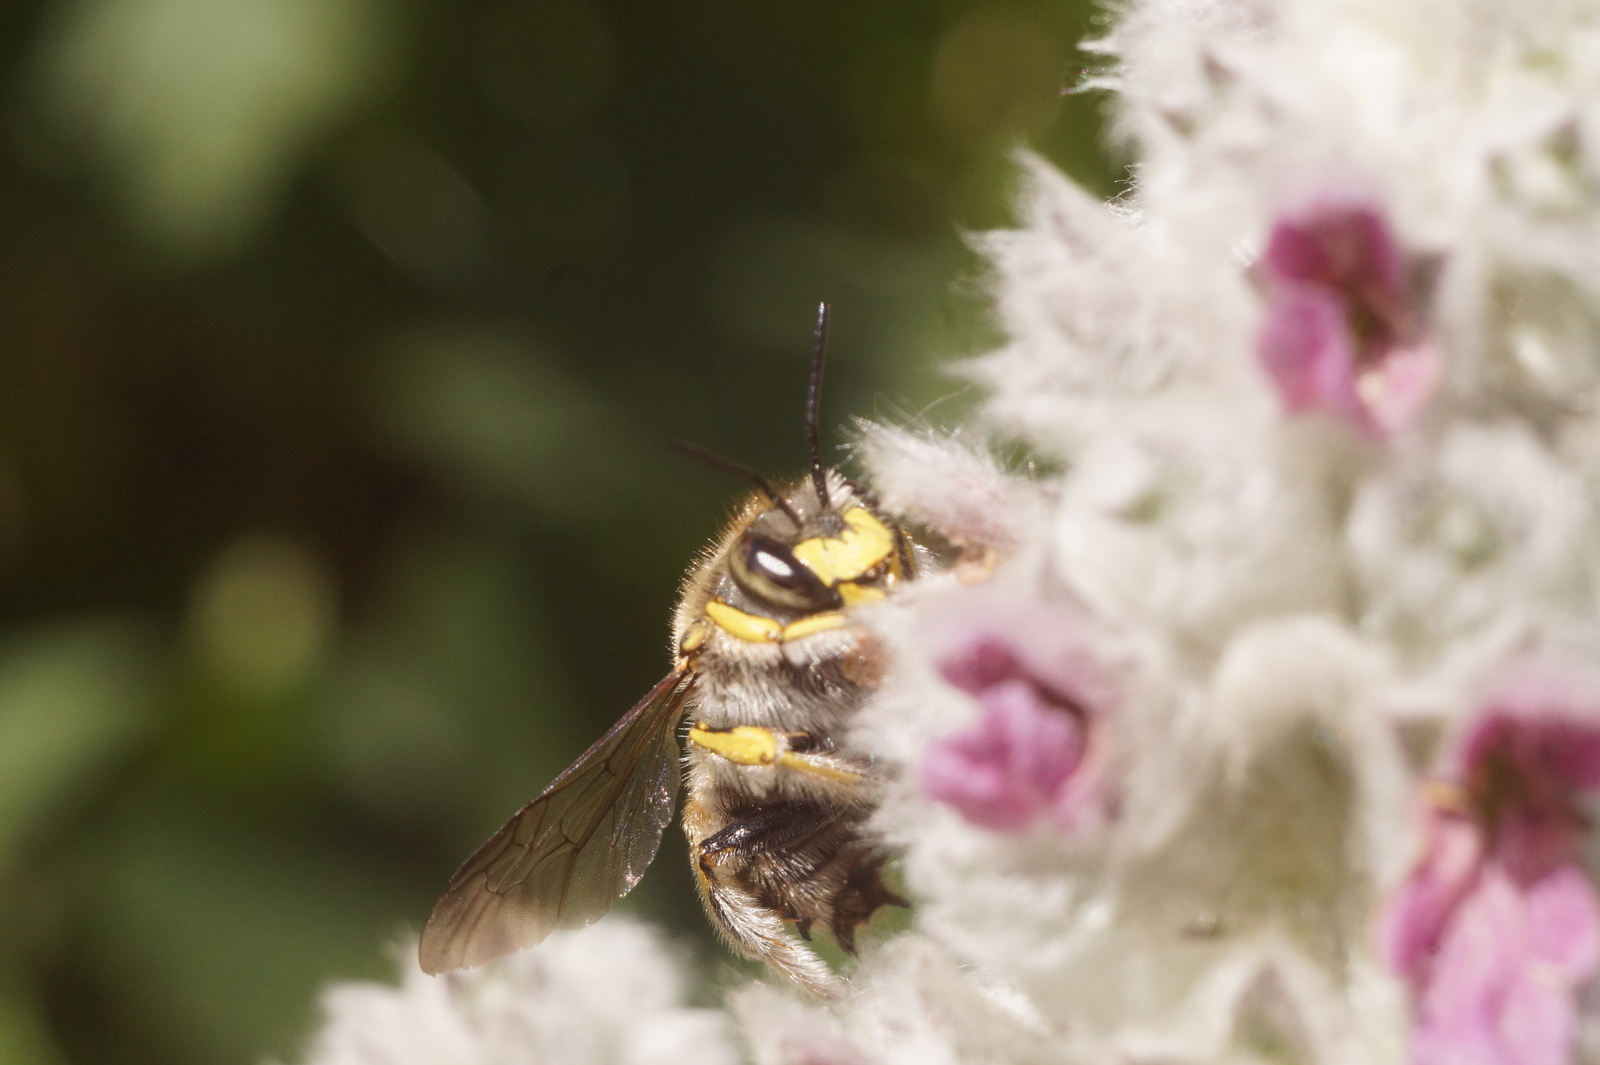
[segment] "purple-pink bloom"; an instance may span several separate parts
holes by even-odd
[[[1098,718],[1107,705],[1107,694],[1070,617],[1054,609],[1027,605],[985,605],[944,632],[938,668],[948,682],[975,697],[981,714],[971,728],[937,739],[926,749],[923,765],[923,789],[930,799],[950,805],[970,822],[999,831],[1021,831],[1046,815],[1067,828],[1101,813],[1103,744]]]
[[[1257,341],[1257,355],[1285,407],[1291,413],[1322,411],[1368,433],[1385,436],[1409,424],[1435,389],[1441,368],[1438,348],[1422,331],[1408,263],[1382,212],[1370,203],[1326,197],[1275,221],[1256,273],[1269,302]]]
[[[1423,814],[1424,854],[1379,917],[1379,952],[1411,988],[1416,1011],[1410,1059],[1416,1065],[1565,1065],[1570,1061],[1577,989],[1600,969],[1600,897],[1584,871],[1577,849],[1586,825],[1575,803],[1580,792],[1600,786],[1600,699],[1592,682],[1549,674],[1530,674],[1501,689],[1481,710],[1455,746],[1443,779],[1430,786]]]
[[[1483,859],[1484,836],[1476,820],[1446,805],[1450,800],[1436,793],[1423,815],[1424,854],[1409,878],[1386,906],[1379,925],[1379,949],[1395,971],[1415,984],[1424,984],[1451,917],[1476,882]]]
[[[1564,1065],[1570,1060],[1575,1013],[1574,989],[1593,973],[1600,958],[1600,917],[1592,885],[1578,869],[1567,865],[1529,885],[1518,885],[1497,865],[1486,865],[1473,891],[1463,899],[1439,945],[1431,979],[1417,1003],[1417,1022],[1411,1046],[1414,1065]]]

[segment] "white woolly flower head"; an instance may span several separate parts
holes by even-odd
[[[885,830],[903,837],[922,928],[981,970],[1004,974],[1052,1026],[1144,1060],[1227,1060],[1250,1049],[1237,1018],[1244,987],[1270,971],[1283,1043],[1296,1060],[1339,1061],[1570,1060],[1574,988],[1595,971],[1589,955],[1545,959],[1527,937],[1561,927],[1585,943],[1593,891],[1561,886],[1565,917],[1538,933],[1545,884],[1565,884],[1578,854],[1561,834],[1537,835],[1538,862],[1508,851],[1497,784],[1457,783],[1463,829],[1447,838],[1428,814],[1436,752],[1492,711],[1485,692],[1558,646],[1567,659],[1594,658],[1595,412],[1600,141],[1595,12],[1578,5],[1341,2],[1131,3],[1105,42],[1121,131],[1140,156],[1135,190],[1107,208],[1030,161],[1025,229],[987,239],[1008,346],[968,368],[991,391],[984,418],[1065,461],[1065,474],[1035,488],[1052,518],[983,594],[965,588],[906,601],[906,611],[994,612],[993,595],[1010,596],[1013,619],[1059,612],[1064,661],[1083,650],[1124,682],[1112,704],[1089,715],[1115,755],[1093,765],[1115,802],[1090,831],[1045,820],[1010,830],[994,815],[997,774],[1019,794],[1066,796],[1038,752],[1065,749],[1046,722],[1025,730],[1015,681],[963,684],[915,627],[898,632],[902,668],[863,726],[902,760],[905,782],[884,807]],[[1548,1019],[1518,1036],[1489,988],[1470,986],[1472,1007],[1444,1006],[1451,973],[1414,967],[1372,934],[1382,912],[1448,956],[1496,920],[1508,960],[1484,970],[1499,988],[1539,979]],[[1561,822],[1588,778],[1535,792],[1543,762],[1513,761],[1517,802]],[[1042,671],[1020,668],[1039,710],[1065,705]],[[1443,838],[1467,839],[1482,857],[1444,868]],[[953,749],[968,760],[966,792],[943,782]],[[1011,641],[1014,660],[1047,624],[1032,620]],[[1434,881],[1448,885],[1425,906],[1405,901]],[[1514,887],[1481,895],[1504,867]],[[940,824],[916,806],[945,804]]]
[[[1496,424],[1466,423],[1446,430],[1433,448],[1397,457],[1394,468],[1360,486],[1346,528],[1353,564],[1361,625],[1407,659],[1444,652],[1521,614],[1537,611],[1587,612],[1595,601],[1594,564],[1596,542],[1592,508],[1577,474],[1554,457],[1525,423],[1505,422]]]
[[[1055,528],[1055,557],[1061,578],[1101,621],[1139,632],[1165,631],[1198,651],[1214,654],[1229,631],[1262,615],[1336,609],[1343,591],[1331,549],[1336,533],[1327,499],[1274,451],[1275,434],[1243,426],[1225,412],[1181,402],[1145,404],[1077,452],[1075,467],[1066,479]]]
[[[477,970],[439,977],[427,976],[417,967],[414,943],[400,948],[401,986],[362,983],[334,984],[323,995],[324,1023],[304,1058],[306,1065],[535,1065],[672,1065],[689,1060],[708,1065],[733,1065],[738,1060],[720,1012],[683,1006],[686,978],[680,962],[654,930],[616,916],[580,932],[556,932],[535,951],[524,952]]]

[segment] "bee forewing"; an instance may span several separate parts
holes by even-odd
[[[664,828],[672,818],[680,771],[675,727],[695,678],[682,668],[668,675],[555,781],[496,832],[455,874],[424,926],[419,946],[420,968],[431,974],[474,966],[537,943],[557,928],[578,928],[593,922],[636,884],[656,854]]]

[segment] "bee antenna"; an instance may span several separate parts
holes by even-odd
[[[819,303],[814,336],[814,344],[809,374],[805,421],[805,429],[811,464],[811,477],[818,499],[825,511],[829,506],[830,502],[821,450],[819,429],[821,396],[824,377],[830,307],[827,301]]]
[[[798,529],[802,523],[800,518],[792,506],[772,485],[763,475],[751,468],[684,440],[671,440],[668,445],[674,450],[713,468],[753,483],[771,500],[773,504],[790,518]]]

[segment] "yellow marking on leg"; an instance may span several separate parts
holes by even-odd
[[[855,784],[860,782],[862,775],[827,763],[814,757],[786,750],[778,758],[779,765],[841,784]]]
[[[703,723],[698,723],[687,732],[689,741],[729,761],[742,765],[760,766],[771,765],[778,761],[780,750],[779,735],[770,729],[753,726],[737,726],[727,730],[708,730]]]
[[[890,529],[863,507],[855,506],[844,512],[842,516],[847,528],[836,538],[820,537],[800,542],[791,549],[798,560],[829,586],[858,578],[891,556],[895,547],[894,535]]]
[[[708,635],[708,627],[702,622],[695,622],[686,632],[679,649],[681,654],[688,654],[700,649]]]
[[[770,643],[779,641],[783,632],[783,626],[775,620],[745,613],[715,598],[706,604],[705,614],[716,626],[735,638],[754,643]]]
[[[734,764],[750,766],[770,766],[776,764],[789,769],[836,783],[848,785],[859,783],[862,774],[833,764],[834,759],[799,753],[787,749],[788,736],[801,734],[784,734],[758,726],[737,726],[727,729],[711,729],[698,721],[688,732],[688,741]]]
[[[866,603],[880,601],[885,598],[885,592],[880,588],[868,586],[863,586],[850,582],[843,582],[837,586],[837,591],[842,602],[848,607],[857,606]]]
[[[795,640],[820,632],[829,631],[843,627],[847,621],[845,615],[838,611],[827,611],[808,616],[797,620],[784,627],[781,632],[781,640],[785,642]]]

